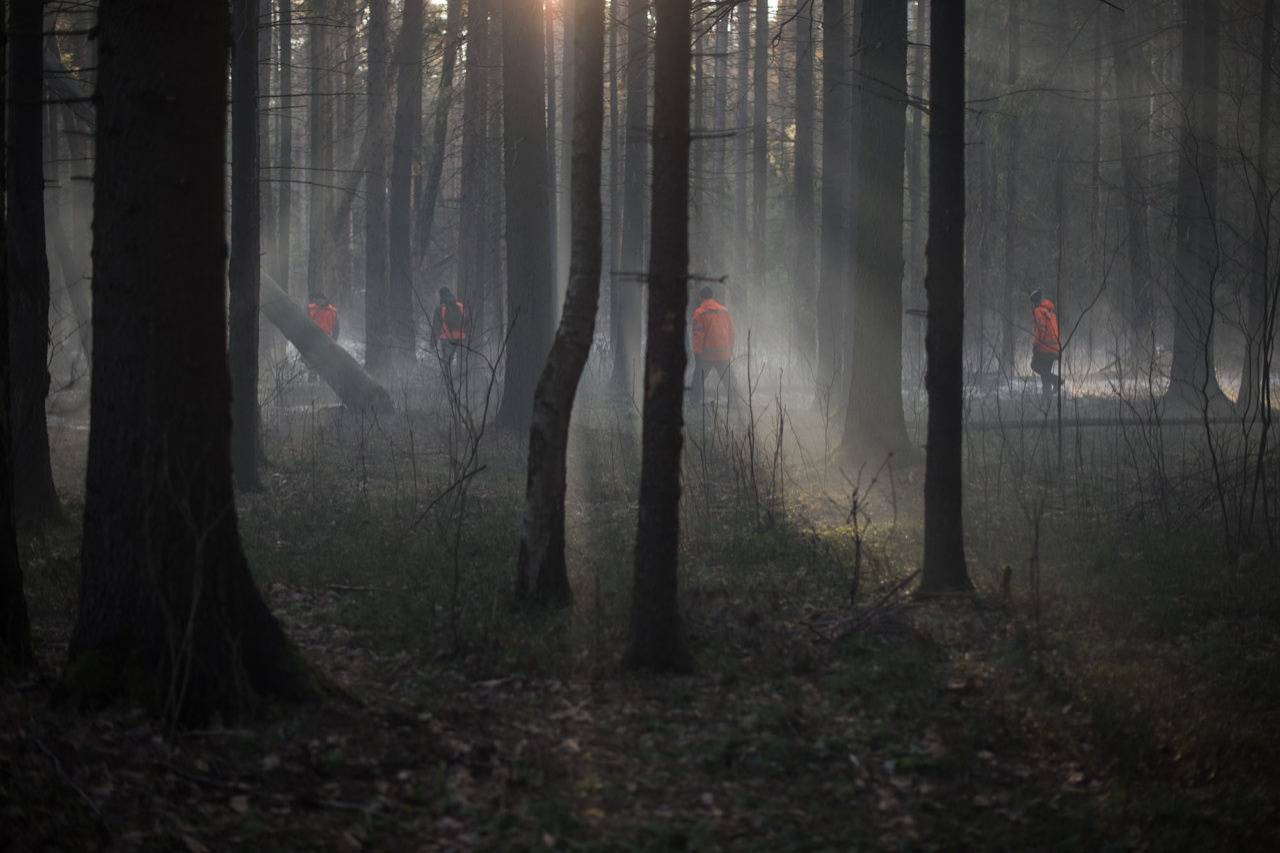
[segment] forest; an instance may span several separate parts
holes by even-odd
[[[1280,839],[1280,381],[1280,160],[1277,0],[0,0],[0,801],[0,850],[1264,850]]]

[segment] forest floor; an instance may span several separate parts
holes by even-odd
[[[521,614],[510,603],[523,477],[520,447],[496,433],[483,437],[482,472],[457,485],[464,450],[436,417],[377,424],[317,408],[269,418],[267,490],[239,501],[244,544],[267,600],[314,664],[343,685],[350,698],[301,707],[266,704],[258,722],[198,731],[161,730],[141,710],[117,706],[90,715],[49,703],[75,614],[78,524],[30,537],[24,547],[34,632],[45,676],[0,691],[0,849],[371,850],[433,849],[1263,849],[1280,837],[1280,572],[1260,559],[1225,566],[1202,531],[1131,527],[1123,538],[1084,524],[1064,502],[1045,510],[1037,561],[1028,569],[1031,541],[1018,512],[972,511],[974,596],[919,602],[908,595],[919,556],[919,467],[863,472],[856,523],[849,523],[849,482],[817,476],[818,456],[777,475],[765,436],[753,466],[742,434],[691,442],[681,545],[681,609],[697,668],[690,676],[638,676],[622,671],[634,530],[635,445],[605,410],[578,426],[570,472],[569,545],[576,604],[569,613]],[[67,428],[56,435],[60,483],[73,519],[82,511],[83,430]]]

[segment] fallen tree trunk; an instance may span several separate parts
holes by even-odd
[[[268,274],[261,273],[260,311],[298,350],[307,363],[334,391],[344,405],[350,408],[383,412],[393,411],[393,403],[389,393],[369,376],[349,353],[330,338],[311,320],[306,311],[294,302]]]

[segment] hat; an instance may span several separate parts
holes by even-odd
[[[1042,289],[1037,288],[1030,291],[1029,295],[1031,302],[1038,303],[1044,299]]]

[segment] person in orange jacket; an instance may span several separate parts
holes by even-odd
[[[1036,289],[1030,295],[1033,306],[1032,351],[1031,369],[1041,378],[1043,394],[1050,398],[1062,384],[1062,378],[1054,373],[1054,363],[1060,359],[1062,348],[1057,317],[1054,303],[1042,294],[1042,290]]]
[[[710,287],[703,287],[699,294],[701,302],[692,314],[692,346],[695,362],[691,400],[699,406],[703,401],[707,373],[716,373],[718,385],[725,384],[728,403],[731,407],[736,402],[731,370],[735,333],[732,317],[728,309],[714,298],[714,293]]]
[[[446,368],[451,369],[455,360],[462,361],[468,335],[466,306],[446,287],[440,287],[439,292],[440,303],[432,318],[432,337],[436,351]]]
[[[314,294],[308,303],[308,313],[312,321],[324,331],[330,338],[337,339],[340,328],[337,307],[322,294]]]

